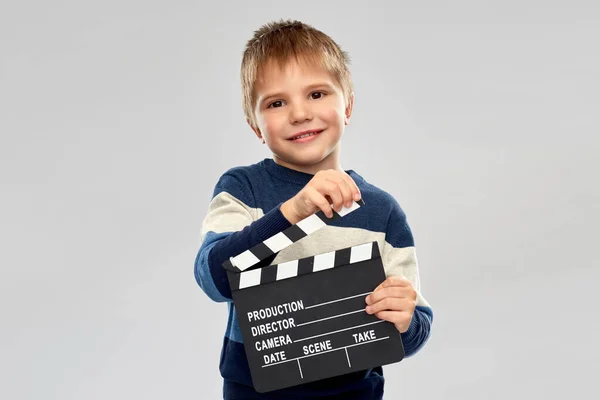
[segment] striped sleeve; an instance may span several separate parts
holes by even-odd
[[[405,214],[396,200],[390,196],[391,202],[391,207],[382,257],[386,273],[386,277],[391,276],[403,276],[411,282],[417,293],[417,304],[408,331],[401,334],[407,357],[414,355],[429,340],[433,316],[432,309],[422,294],[420,285],[419,270],[413,235]]]
[[[291,225],[281,212],[279,205],[258,218],[259,213],[256,208],[253,194],[248,179],[235,171],[228,171],[219,180],[214,189],[212,198],[202,225],[201,244],[196,257],[194,269],[196,281],[209,298],[217,302],[231,301],[231,294],[226,273],[222,266],[223,262],[239,254],[287,228]]]

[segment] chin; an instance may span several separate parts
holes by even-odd
[[[322,155],[318,155],[299,157],[295,157],[290,160],[290,162],[299,165],[307,166],[311,166],[316,165],[323,162],[328,158],[329,154],[325,155],[320,154]]]

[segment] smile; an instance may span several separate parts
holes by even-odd
[[[321,133],[323,131],[311,131],[313,132],[309,132],[305,133],[295,136],[288,140],[296,141],[312,137],[317,135]]]

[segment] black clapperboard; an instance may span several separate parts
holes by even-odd
[[[260,262],[272,258],[281,250],[335,220],[363,206],[362,200],[335,213],[330,219],[321,211],[303,220],[222,264],[226,270],[255,390],[262,393],[402,361],[405,354],[400,335],[393,324],[366,313],[365,297],[386,279],[379,248],[376,241],[366,243],[275,265],[260,266]]]

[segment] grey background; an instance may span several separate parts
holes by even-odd
[[[291,17],[313,24],[335,38],[351,56],[357,96],[354,115],[343,142],[343,168],[351,168],[396,196],[409,217],[418,248],[423,292],[435,311],[433,334],[425,348],[414,357],[385,368],[387,379],[386,399],[500,399],[597,398],[597,312],[599,192],[598,188],[600,29],[599,6],[591,2],[390,2],[232,2],[106,0],[93,2],[71,1],[2,2],[0,9],[0,312],[0,397],[4,399],[220,399],[221,381],[217,368],[226,319],[226,305],[210,302],[192,276],[201,225],[217,177],[231,166],[252,163],[270,155],[243,121],[238,76],[241,50],[253,31],[268,20]]]

